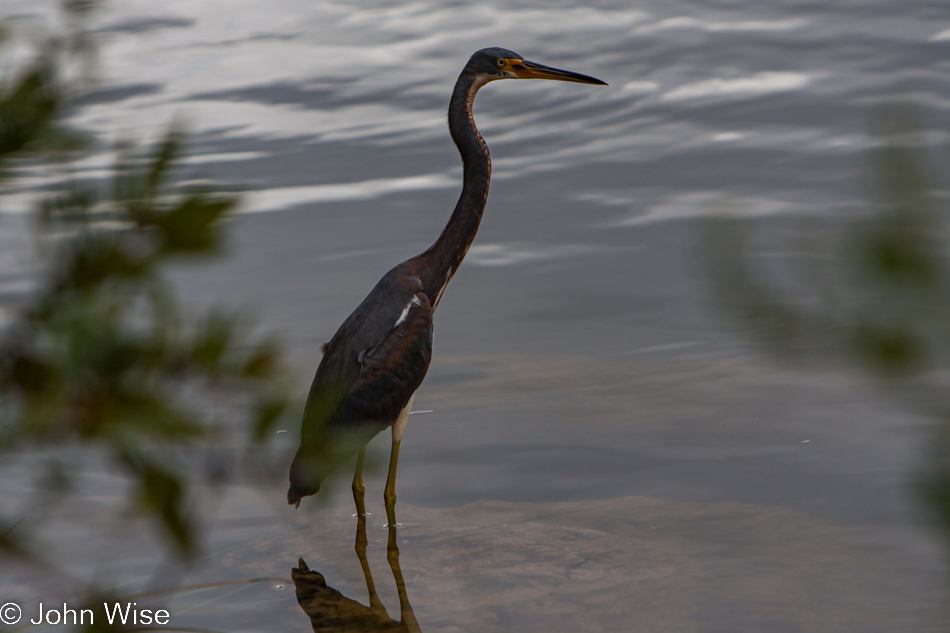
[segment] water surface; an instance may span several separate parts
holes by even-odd
[[[194,180],[246,193],[225,261],[175,276],[182,294],[192,302],[244,306],[287,342],[305,393],[322,344],[388,267],[424,249],[436,237],[455,202],[461,170],[445,126],[445,109],[454,78],[471,51],[505,45],[536,61],[599,76],[610,88],[539,82],[500,82],[484,88],[476,103],[476,119],[492,150],[494,173],[488,209],[473,250],[445,295],[436,322],[435,358],[416,405],[404,442],[399,479],[400,549],[409,596],[423,631],[501,630],[588,631],[934,631],[945,623],[942,555],[910,488],[926,424],[856,378],[833,370],[800,371],[760,357],[715,309],[694,220],[708,215],[746,213],[779,245],[800,217],[840,218],[864,208],[869,190],[867,125],[873,109],[900,91],[912,94],[931,127],[923,142],[945,150],[950,12],[941,2],[646,2],[571,4],[418,2],[405,5],[315,2],[173,2],[112,2],[98,16],[101,86],[78,103],[70,118],[109,146],[119,139],[153,139],[177,116],[191,129],[187,172]],[[297,510],[282,506],[283,486],[233,487],[214,510],[207,558],[192,570],[163,565],[151,537],[116,529],[90,541],[66,527],[51,536],[77,574],[118,576],[130,588],[268,577],[285,579],[171,597],[186,625],[225,630],[308,630],[309,622],[293,598],[290,570],[301,556],[342,594],[366,604],[365,584],[352,547],[355,529],[342,472],[336,498],[329,493]],[[3,203],[3,257],[26,244],[20,219],[31,189],[63,175],[38,172]],[[397,612],[378,506],[369,526],[371,564],[390,614]],[[35,570],[3,585],[3,594],[28,602],[37,600]],[[26,23],[43,19],[35,0],[7,0],[2,11]],[[81,163],[80,178],[102,178],[113,160],[106,151]],[[122,486],[105,478],[84,489],[108,508]],[[0,276],[0,292],[16,293],[26,281],[23,272]],[[367,476],[368,498],[381,507],[382,475]],[[62,512],[83,517],[90,501],[79,496]],[[277,438],[275,451],[292,452],[293,428]],[[372,446],[383,462],[389,441],[381,436]],[[13,477],[2,484],[7,496],[19,489]]]

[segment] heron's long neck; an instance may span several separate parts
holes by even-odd
[[[415,259],[421,264],[420,277],[425,292],[435,308],[440,300],[442,293],[464,258],[476,234],[486,203],[489,187],[491,165],[488,147],[475,126],[472,111],[473,100],[477,91],[484,83],[475,76],[463,72],[457,82],[451,99],[448,113],[450,133],[459,150],[463,162],[464,176],[462,192],[450,219],[439,237],[433,245]]]

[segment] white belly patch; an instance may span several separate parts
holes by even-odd
[[[413,404],[415,396],[414,392],[405,407],[401,410],[399,415],[394,423],[392,427],[392,436],[393,442],[398,442],[400,441],[406,426]]]

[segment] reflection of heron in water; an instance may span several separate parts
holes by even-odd
[[[487,199],[491,167],[488,148],[473,122],[472,105],[476,93],[483,85],[498,79],[547,79],[601,85],[607,84],[595,78],[526,61],[519,54],[500,48],[486,48],[474,54],[460,73],[448,109],[450,133],[461,154],[464,170],[462,193],[446,227],[431,248],[389,270],[326,345],[311,388],[304,415],[300,448],[291,467],[288,502],[298,506],[302,497],[316,493],[324,477],[355,453],[359,454],[353,488],[358,514],[365,515],[362,469],[366,444],[383,429],[392,426],[392,447],[388,477],[384,495],[389,523],[394,525],[395,480],[400,442],[415,392],[425,376],[431,356],[433,314],[445,288],[465,256],[475,236]]]
[[[355,548],[361,564],[369,595],[369,607],[344,596],[338,591],[327,585],[324,577],[318,572],[310,570],[303,559],[299,559],[299,567],[292,570],[292,578],[295,585],[298,604],[310,618],[315,633],[350,633],[384,631],[419,633],[420,629],[410,605],[400,566],[395,525],[390,524],[387,557],[396,582],[400,605],[400,621],[392,620],[378,596],[366,556],[367,543],[365,517],[359,516]]]

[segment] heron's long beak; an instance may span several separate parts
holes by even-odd
[[[609,85],[605,82],[593,77],[570,71],[563,70],[524,60],[511,60],[509,68],[518,78],[525,79],[543,79],[564,81],[598,85]]]

